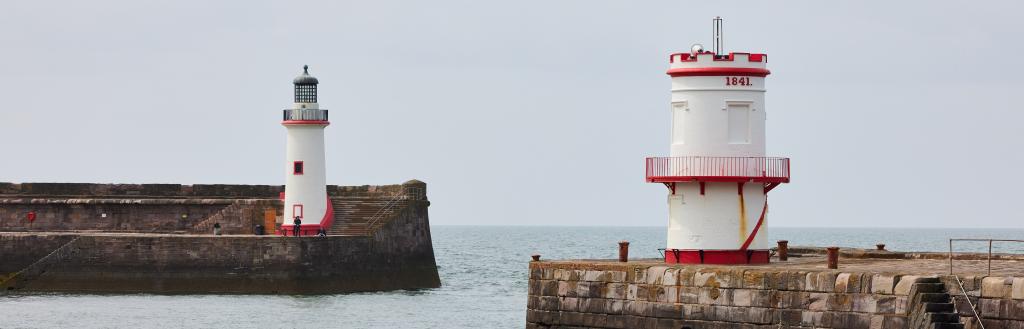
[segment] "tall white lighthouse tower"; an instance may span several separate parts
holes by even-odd
[[[700,45],[694,45],[690,52],[671,54],[668,74],[671,78],[671,126],[670,157],[646,158],[646,181],[654,183],[663,183],[668,189],[669,218],[665,262],[672,263],[744,264],[769,262],[769,244],[766,237],[767,193],[781,183],[789,183],[789,159],[765,156],[765,77],[771,73],[766,67],[767,54],[758,53],[722,52],[722,19],[716,18],[714,22],[715,47],[713,51],[706,50]]]
[[[313,235],[321,228],[328,229],[333,219],[333,215],[326,191],[324,129],[329,125],[328,110],[319,108],[317,97],[318,79],[308,74],[308,66],[303,66],[304,72],[293,80],[294,88],[294,103],[291,109],[284,109],[282,124],[287,130],[286,171],[286,181],[284,203],[284,220],[280,233],[284,235],[293,234],[295,216],[301,218],[301,235]]]

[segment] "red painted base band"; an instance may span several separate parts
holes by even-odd
[[[331,201],[330,197],[327,197],[327,201],[326,204],[327,208],[325,213],[320,223],[320,227],[321,227],[325,230],[330,230],[333,224],[334,218],[334,213],[333,204]]]
[[[666,263],[699,264],[768,264],[770,260],[770,255],[768,250],[690,250],[668,249],[664,253]]]
[[[333,204],[328,196],[326,205],[327,207],[325,214],[319,224],[300,224],[300,235],[306,235],[313,236],[317,235],[320,229],[329,230],[333,224],[334,216]],[[276,235],[288,236],[290,235],[294,236],[294,224],[282,224],[280,229],[276,232]],[[284,192],[281,192],[281,199],[284,200]]]

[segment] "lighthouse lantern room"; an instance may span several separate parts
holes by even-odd
[[[324,129],[329,125],[328,110],[319,108],[317,97],[318,79],[308,74],[308,66],[303,66],[303,73],[293,80],[294,90],[294,103],[292,108],[283,110],[283,118],[282,125],[287,129],[286,172],[286,181],[284,197],[284,219],[279,234],[286,235],[294,234],[294,220],[297,216],[301,221],[299,233],[303,235],[315,235],[320,229],[329,230],[333,220],[333,211],[326,192]]]
[[[771,73],[766,67],[767,54],[758,53],[722,52],[722,20],[718,17],[714,21],[715,46],[713,51],[706,50],[700,45],[694,45],[690,52],[671,54],[668,74],[671,78],[671,136],[669,157],[646,158],[646,182],[665,184],[668,189],[668,232],[664,258],[667,263],[747,264],[769,263],[769,243],[766,236],[767,193],[780,184],[790,182],[789,158],[765,157],[765,77]]]

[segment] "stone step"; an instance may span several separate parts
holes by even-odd
[[[945,293],[921,293],[917,295],[920,297],[920,302],[925,303],[950,303],[950,296]]]
[[[394,214],[394,213],[411,204],[409,201],[402,200],[395,203],[390,199],[386,198],[382,199],[346,197],[340,198],[332,198],[331,201],[333,209],[334,222],[328,232],[331,235],[367,235],[370,231],[367,224],[376,216],[380,216],[385,218]],[[395,207],[383,212],[380,211],[391,204]]]
[[[961,329],[965,328],[964,324],[962,323],[933,323],[931,327],[931,329]]]
[[[937,293],[946,291],[944,284],[940,283],[915,283],[914,285],[919,293]]]
[[[353,230],[344,230],[342,231],[328,232],[329,234],[327,235],[368,235],[368,231],[362,230],[363,231]]]
[[[346,216],[350,218],[361,218],[365,217],[367,218],[372,217],[374,213],[335,213],[335,215],[342,216]]]
[[[955,307],[953,303],[943,303],[925,302],[924,305],[925,312],[936,313],[955,313]]]
[[[926,313],[926,317],[931,321],[928,322],[937,323],[959,323],[959,315],[954,313]]]

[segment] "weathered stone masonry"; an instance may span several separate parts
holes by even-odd
[[[271,236],[232,236],[141,234],[84,234],[72,245],[69,256],[49,266],[44,273],[28,282],[11,282],[12,286],[23,290],[78,292],[221,293],[324,293],[425,288],[440,286],[430,240],[430,233],[423,210],[410,208],[384,225],[373,236],[339,236],[294,238]],[[36,260],[79,234],[50,234],[0,233],[0,250],[5,260],[0,266],[0,274],[14,272]]]
[[[253,234],[256,224],[265,224],[265,216],[268,212],[281,214],[280,194],[284,191],[282,186],[258,185],[236,185],[122,184],[46,183],[0,183],[0,231],[19,232],[84,232],[163,233],[211,233],[213,223],[220,223],[224,234]],[[385,199],[421,182],[413,181],[407,184],[378,186],[326,186],[328,194],[332,199],[342,199],[351,203],[367,200]],[[35,221],[26,220],[29,213],[36,213]],[[273,232],[273,228],[265,225],[267,234]]]
[[[527,317],[527,328],[874,328],[919,328],[911,319],[921,319],[923,327],[956,328],[936,325],[939,304],[930,305],[926,315],[923,304],[911,302],[947,294],[954,296],[961,292],[950,290],[951,277],[943,277],[944,284],[938,284],[943,291],[934,293],[926,288],[939,280],[922,276],[879,273],[746,267],[687,266],[665,266],[654,263],[622,263],[595,261],[542,261],[531,263]],[[979,289],[982,318],[987,328],[1024,328],[1024,291],[1014,298],[1013,289],[1024,289],[1024,282],[1016,278],[976,278],[965,278],[967,291]],[[971,328],[975,327],[973,315],[964,301],[958,301],[955,306],[960,316],[948,315]],[[978,302],[979,291],[972,291],[972,300]]]
[[[423,198],[405,202],[370,232],[359,236],[293,237],[239,235],[128,233],[115,229],[113,234],[100,229],[90,232],[2,232],[0,236],[0,288],[36,291],[90,292],[203,293],[330,293],[439,287],[440,283],[433,253],[427,208],[430,202]],[[402,185],[386,186],[328,187],[331,197],[369,200],[391,196],[404,190]],[[199,197],[226,210],[219,202],[229,202],[241,210],[266,206],[265,200],[218,198]],[[62,204],[53,205],[54,195],[23,193],[7,195],[12,199],[31,195],[34,199],[47,201],[33,208],[58,212]],[[131,197],[132,202],[169,204],[195,202],[200,199],[175,197]],[[274,189],[247,189],[243,186],[226,186],[249,197],[277,196]],[[91,191],[106,190],[90,197],[103,194],[107,200],[119,200],[108,195],[111,191],[124,190],[108,186],[83,184]],[[147,220],[129,216],[118,218],[133,225],[144,225]],[[413,181],[419,192],[425,193],[425,183]],[[67,222],[67,217],[61,217],[60,225],[81,225]],[[75,200],[99,200],[67,194]],[[0,204],[0,209],[11,210],[10,204]],[[255,190],[265,190],[265,195],[250,193]],[[102,217],[90,217],[103,225]],[[23,275],[13,276],[16,271],[25,271]]]

